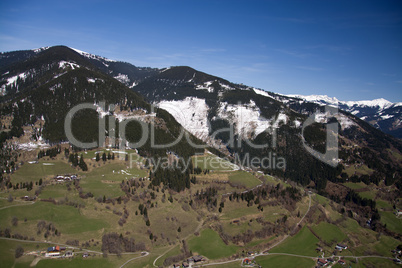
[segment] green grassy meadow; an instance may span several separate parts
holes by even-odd
[[[342,184],[349,188],[354,190],[364,188],[368,186],[362,182],[355,183],[351,182],[347,182]]]
[[[0,267],[29,267],[36,257],[27,255],[15,260],[15,248],[21,244],[26,252],[45,249],[55,244],[65,244],[67,240],[79,240],[79,247],[84,248],[73,259],[42,259],[34,267],[118,267],[140,253],[123,254],[119,257],[110,254],[106,259],[99,254],[84,259],[80,254],[86,250],[101,251],[103,234],[114,232],[121,236],[135,239],[135,243],[144,243],[150,255],[132,261],[124,267],[153,267],[153,261],[166,252],[155,264],[161,267],[166,258],[180,254],[184,239],[192,253],[202,255],[209,259],[209,263],[230,259],[234,255],[249,250],[261,251],[291,229],[307,211],[309,199],[301,186],[297,186],[303,197],[290,208],[286,199],[280,202],[269,194],[267,199],[260,200],[263,210],[259,210],[256,204],[249,204],[245,201],[229,200],[228,193],[246,191],[262,183],[253,173],[238,170],[229,162],[210,154],[194,157],[192,162],[204,169],[210,169],[209,173],[197,175],[196,184],[192,184],[190,189],[177,193],[163,186],[152,186],[147,179],[149,171],[136,164],[130,167],[130,161],[118,160],[94,161],[96,149],[83,153],[89,167],[88,171],[84,172],[74,168],[60,155],[54,159],[42,159],[36,164],[26,163],[10,176],[13,183],[34,182],[33,190],[5,188],[0,194],[0,231],[9,230],[12,235],[18,234],[38,242],[0,240]],[[359,225],[355,220],[339,213],[340,209],[333,201],[317,194],[311,194],[312,207],[316,207],[310,221],[303,221],[302,227],[295,235],[287,237],[283,242],[269,251],[272,255],[256,257],[257,262],[264,267],[313,267],[318,254],[315,250],[318,244],[323,247],[326,255],[332,253],[335,243],[345,242],[351,247],[340,254],[344,256],[375,254],[392,258],[390,251],[402,242]],[[392,204],[377,196],[377,206],[381,215],[381,221],[391,231],[401,233],[402,219],[397,219],[393,213]],[[219,234],[231,237],[241,234],[261,231],[267,225],[275,231],[263,238],[256,236],[245,242],[225,244]],[[209,187],[217,187],[216,206],[205,206],[205,200],[197,200],[196,191],[203,191]],[[290,183],[268,175],[261,176],[263,184],[290,188]],[[81,178],[77,185],[73,182],[57,182],[53,180],[54,175],[77,173]],[[381,259],[362,259],[358,264],[349,259],[347,264],[356,267],[381,264]],[[41,220],[52,224],[59,234],[52,232],[46,237],[45,230],[38,232],[38,224]],[[347,187],[358,190],[367,186],[361,183],[344,183]],[[209,267],[240,267],[240,261],[219,265],[213,265]],[[122,190],[132,178],[136,181],[131,187],[128,195]],[[374,198],[375,192],[368,187],[368,192],[359,192],[360,195]],[[139,213],[139,204],[147,206],[147,217]],[[24,195],[33,196],[38,195],[35,202],[24,201]],[[302,257],[275,255],[273,253],[284,253],[308,256]],[[225,205],[219,213],[218,206],[223,200]],[[91,192],[93,197],[86,198],[81,195]],[[42,188],[35,183],[43,179]],[[122,223],[124,210],[128,214]],[[7,201],[10,195],[15,199],[11,202]],[[17,218],[17,224],[13,224],[13,218]],[[138,162],[142,162],[143,158],[137,157]],[[328,221],[321,217],[324,213]],[[286,226],[282,221],[286,217]]]
[[[216,232],[210,229],[205,229],[201,232],[199,237],[195,237],[189,240],[189,247],[192,251],[205,256],[210,259],[217,259],[225,257],[228,257],[232,255],[236,252],[238,248],[233,245],[226,245],[224,243]]]
[[[216,171],[231,171],[237,169],[237,166],[236,166],[227,160],[220,158],[219,157],[212,154],[206,154],[208,155],[197,156],[199,155],[192,157],[193,165],[194,167],[198,167],[204,170],[206,169]]]
[[[305,225],[298,233],[292,237],[288,237],[285,241],[276,247],[269,251],[275,253],[286,253],[302,255],[314,257],[318,255],[315,250],[319,241],[311,232]]]
[[[256,186],[261,184],[261,183],[255,176],[248,172],[242,171],[238,171],[229,176],[229,182],[234,185],[239,185],[243,186],[247,188],[252,188]]]
[[[335,225],[326,222],[322,222],[317,225],[312,227],[314,231],[321,239],[327,243],[332,244],[340,243],[348,237],[343,233],[341,229]]]
[[[395,214],[393,212],[389,211],[387,211],[381,212],[383,211],[380,212],[381,218],[381,222],[384,224],[386,224],[387,228],[394,232],[401,234],[402,234],[402,217],[397,218]]]
[[[60,161],[56,160],[52,160],[48,161],[41,160],[36,164],[32,164],[26,163],[19,169],[13,174],[13,181],[16,183],[35,181],[39,181],[39,179],[60,174],[73,174],[77,173],[77,170],[71,167],[70,164]]]
[[[11,226],[11,220],[13,216],[17,217],[22,222],[16,227],[12,227],[16,229],[34,228],[39,220],[44,220],[53,223],[60,232],[67,234],[77,234],[92,231],[96,231],[104,228],[108,228],[109,224],[105,221],[101,219],[91,218],[81,214],[79,209],[65,205],[60,205],[56,206],[49,202],[36,202],[35,204],[10,208],[8,209],[0,210],[0,226]],[[26,217],[27,221],[23,222]]]
[[[312,259],[296,257],[290,256],[273,255],[269,256],[260,256],[255,258],[256,262],[263,267],[289,268],[296,267],[294,268],[303,267],[313,267],[315,263]]]

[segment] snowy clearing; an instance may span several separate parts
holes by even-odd
[[[187,97],[183,100],[179,101],[162,101],[157,104],[158,107],[167,111],[187,130],[192,134],[201,139],[207,138],[209,133],[209,126],[207,118],[208,111],[208,107],[204,99],[200,99],[195,97]]]

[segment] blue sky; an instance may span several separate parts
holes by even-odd
[[[185,65],[232,81],[284,94],[323,94],[343,100],[360,100],[384,98],[394,102],[402,102],[402,1],[222,1],[218,0],[210,1],[173,1],[21,1],[0,1],[0,51],[20,50],[61,44],[113,59],[126,61],[138,66],[163,67]]]

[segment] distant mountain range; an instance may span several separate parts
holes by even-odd
[[[399,138],[402,138],[402,102],[394,103],[388,101],[382,98],[369,101],[340,101],[336,98],[332,98],[325,95],[312,95],[308,96],[300,95],[287,95],[287,96],[301,99],[308,102],[316,103],[322,105],[330,105],[335,106],[356,116],[384,132]]]
[[[326,95],[283,95],[270,93],[273,96],[281,96],[280,99],[292,102],[292,98],[299,99],[308,102],[312,102],[321,105],[328,105],[335,106],[360,118],[386,133],[394,136],[398,138],[402,138],[402,102],[394,103],[388,101],[382,98],[373,100],[361,101],[341,101],[334,97],[329,97]],[[76,52],[86,58],[95,66],[100,70],[116,79],[128,87],[133,88],[145,79],[168,69],[162,69],[143,67],[137,67],[129,63],[108,59],[104,57],[95,55],[77,49],[71,48]],[[14,63],[26,60],[49,48],[49,46],[37,49],[11,52],[4,52],[0,54],[0,71],[5,72],[4,67]],[[7,95],[6,86],[12,86],[19,79],[25,80],[27,73],[11,76],[4,73],[0,82],[0,95]]]
[[[261,164],[259,169],[264,172],[295,181],[303,185],[309,185],[321,191],[327,190],[327,180],[334,182],[361,181],[378,183],[383,180],[389,185],[396,183],[402,187],[400,169],[401,171],[402,144],[400,140],[384,133],[388,132],[398,137],[400,133],[401,106],[382,100],[370,102],[341,102],[333,98],[318,96],[286,96],[239,84],[232,83],[222,78],[201,72],[186,66],[180,66],[161,69],[137,67],[129,63],[110,60],[106,58],[63,46],[32,50],[0,53],[0,105],[2,118],[12,118],[11,130],[2,124],[2,139],[23,135],[23,126],[31,126],[38,120],[44,120],[43,128],[37,131],[42,139],[52,143],[66,141],[64,130],[64,119],[69,109],[80,103],[86,102],[98,104],[103,101],[118,107],[107,115],[116,115],[120,118],[131,115],[139,116],[144,123],[157,125],[158,143],[168,143],[178,137],[180,125],[193,135],[191,139],[195,144],[206,144],[217,154],[225,155],[233,161],[253,158],[282,157],[286,160],[286,167],[269,167]],[[322,154],[335,148],[326,148],[326,123],[337,123],[339,127],[339,157],[331,160],[337,167],[324,163],[318,154],[314,156],[305,150],[305,145]],[[97,139],[97,114],[85,113],[75,123],[78,136],[89,142]],[[168,151],[180,156],[189,156],[201,151],[184,141],[168,149],[155,149],[148,143],[138,151],[145,156],[163,155]],[[127,134],[135,141],[140,138],[139,125],[127,129]],[[342,110],[336,115],[327,114],[324,105],[336,105]],[[313,115],[315,122],[304,129],[302,124]],[[151,104],[157,105],[156,114],[151,114]],[[373,124],[383,133],[366,122]],[[259,146],[267,143],[268,147]]]

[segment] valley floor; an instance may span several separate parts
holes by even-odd
[[[289,182],[255,172],[238,170],[228,164],[226,170],[212,170],[208,164],[200,164],[201,173],[192,175],[196,178],[189,189],[176,192],[162,185],[153,185],[149,179],[149,170],[144,166],[145,160],[137,155],[132,162],[109,149],[81,152],[88,167],[88,172],[72,167],[67,156],[62,153],[53,158],[44,157],[33,163],[26,162],[10,175],[12,186],[0,192],[0,267],[171,267],[175,264],[181,265],[191,256],[200,256],[201,261],[190,261],[190,267],[299,267],[314,267],[320,259],[334,262],[325,264],[334,267],[342,267],[341,260],[349,267],[396,267],[394,250],[402,244],[401,240],[373,231],[342,212],[342,206],[326,198]],[[381,217],[394,232],[401,234],[402,219],[392,214],[392,205],[385,200],[378,199],[377,204]],[[114,153],[116,158],[96,161],[96,152]],[[338,244],[348,245],[346,249],[334,250]],[[66,249],[52,251],[48,248],[57,246]],[[47,257],[52,252],[63,257]],[[351,184],[350,188],[359,188],[359,185]],[[376,190],[368,187],[367,194]],[[204,158],[214,158],[210,154]],[[128,155],[136,151],[127,151]]]

